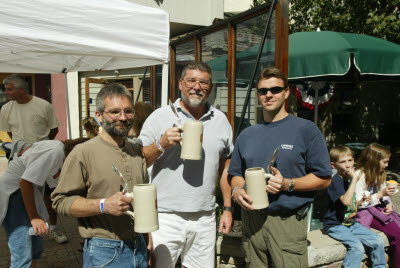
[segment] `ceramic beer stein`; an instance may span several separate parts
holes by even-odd
[[[186,121],[183,126],[178,127],[183,130],[182,136],[181,147],[181,153],[180,157],[183,159],[196,160],[202,160],[202,148],[203,126],[203,122],[193,121]]]
[[[157,202],[157,197],[156,188],[154,184],[138,184],[133,186],[133,192],[125,194],[130,197],[134,199],[132,201],[133,211],[135,212],[129,211],[124,212],[134,219],[134,228],[135,232],[140,233],[146,233],[155,231],[159,229],[158,219]]]
[[[251,197],[253,201],[252,206],[256,209],[262,209],[268,207],[269,203],[268,198],[268,194],[266,191],[266,178],[269,178],[273,176],[272,174],[267,174],[263,168],[259,167],[252,168],[246,169],[245,173],[246,189],[247,194]]]

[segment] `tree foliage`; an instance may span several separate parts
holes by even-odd
[[[365,34],[385,39],[400,44],[400,0],[288,0],[289,4],[289,21],[290,33],[305,31],[314,31],[318,28],[325,31],[334,31],[341,32]],[[255,6],[271,0],[253,0],[253,6]]]

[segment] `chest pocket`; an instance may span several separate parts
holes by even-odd
[[[32,123],[37,126],[38,125],[42,126],[46,126],[47,124],[47,123],[46,119],[42,116],[38,114],[34,114],[30,116],[31,120]]]

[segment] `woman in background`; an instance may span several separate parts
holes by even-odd
[[[87,117],[82,120],[82,125],[84,129],[86,132],[88,138],[92,138],[96,136],[100,133],[101,127],[93,117]]]
[[[151,105],[147,103],[143,102],[136,102],[133,107],[135,112],[134,117],[134,121],[133,126],[129,133],[128,132],[128,137],[131,141],[136,142],[136,140],[139,135],[144,123],[147,118],[153,111],[153,109]]]

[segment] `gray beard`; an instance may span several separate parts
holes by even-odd
[[[196,100],[197,101],[192,100],[187,96],[183,94],[181,94],[182,99],[185,103],[191,107],[197,108],[195,107],[201,107],[207,100],[208,99],[204,98],[200,101]]]
[[[118,122],[113,122],[109,123],[108,121],[103,118],[103,128],[110,136],[123,137],[127,137],[128,134],[133,125],[133,121],[126,121],[126,127],[124,130],[120,130],[116,129],[116,126]]]

